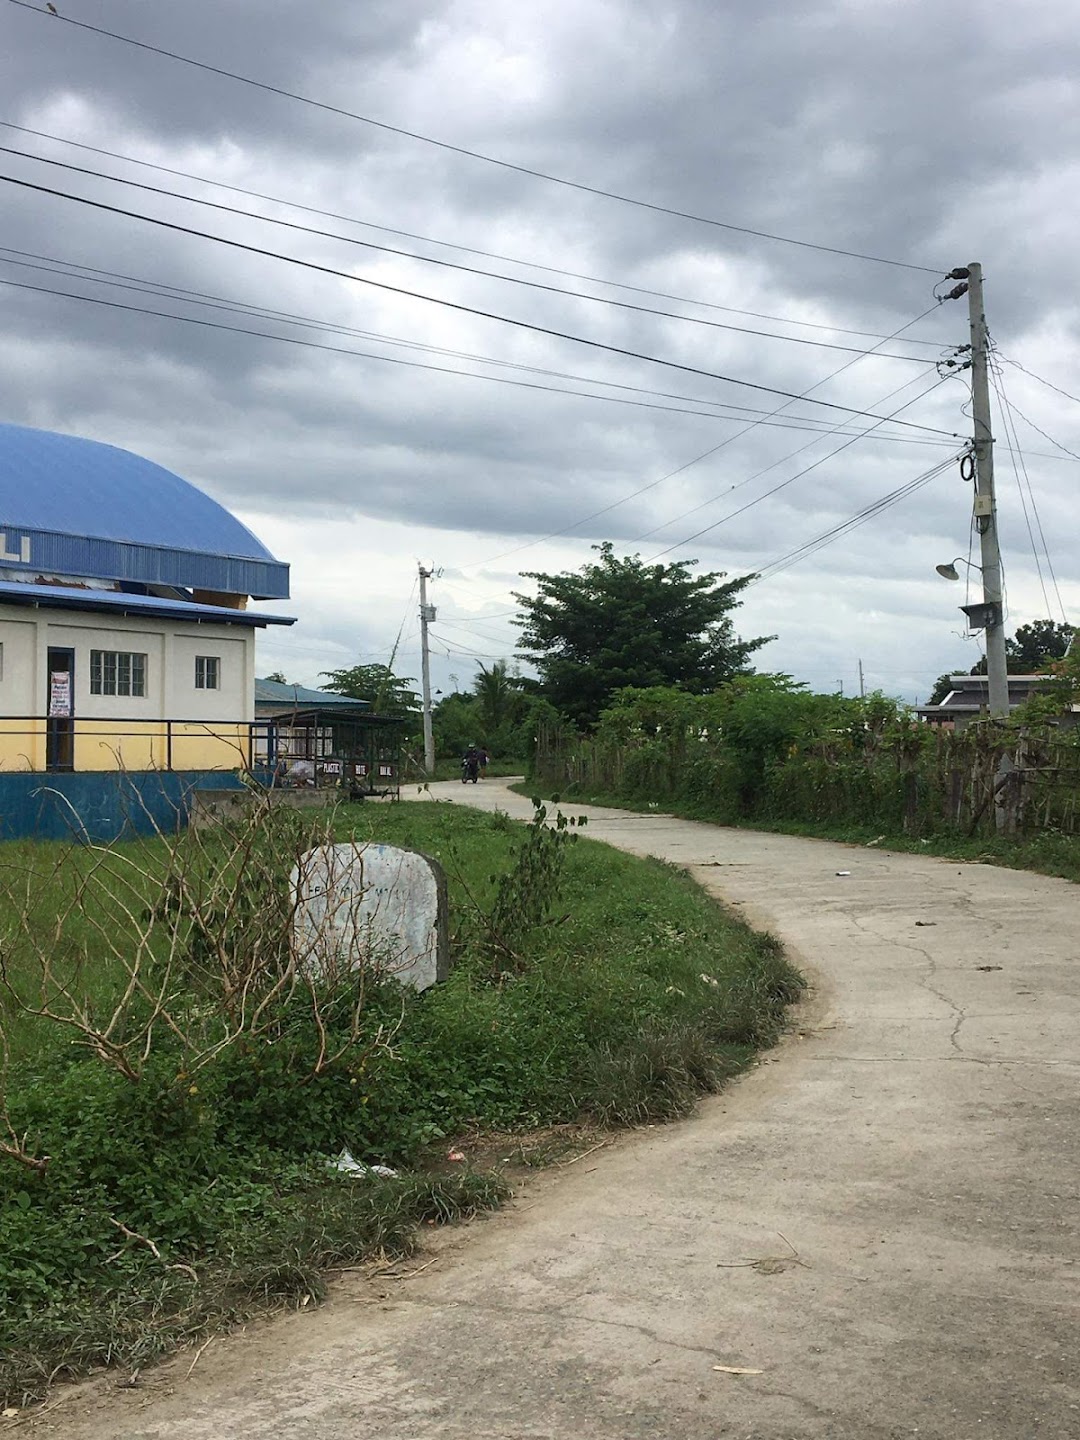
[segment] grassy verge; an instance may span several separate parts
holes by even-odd
[[[968,837],[950,831],[920,838],[894,832],[883,833],[875,826],[834,824],[763,818],[733,820],[712,810],[705,800],[687,804],[665,799],[660,805],[641,798],[585,793],[573,785],[561,791],[566,804],[589,804],[640,811],[653,809],[688,819],[714,823],[731,828],[741,828],[829,840],[842,843],[926,855],[1025,870],[1080,882],[1080,838],[1053,832],[1015,838],[1001,837]],[[550,797],[551,789],[528,782],[510,787],[517,793],[528,796],[540,794]]]
[[[95,855],[46,845],[0,848],[0,876],[10,881],[2,944],[7,988],[0,1012],[10,1059],[0,1140],[49,1165],[42,1172],[0,1152],[0,1388],[7,1404],[28,1404],[54,1379],[110,1363],[133,1368],[258,1310],[320,1298],[327,1269],[412,1248],[419,1225],[471,1215],[498,1203],[508,1189],[505,1174],[448,1159],[448,1152],[489,1155],[484,1135],[521,1136],[559,1126],[611,1127],[680,1116],[774,1041],[802,984],[773,941],[726,914],[679,870],[583,840],[554,852],[505,818],[439,805],[342,807],[335,820],[338,836],[415,846],[440,859],[448,874],[455,965],[448,982],[421,995],[370,982],[357,1008],[355,987],[320,997],[303,989],[275,1001],[272,1024],[193,1062],[191,1034],[219,1035],[220,1017],[208,998],[207,945],[259,945],[257,923],[273,896],[182,934],[186,967],[170,994],[170,1025],[152,1027],[134,1079],[90,1051],[85,1033],[25,1013],[40,979],[10,917],[19,894],[33,896],[28,922],[47,927],[45,951],[62,957],[64,983],[92,1018],[110,1014],[123,981],[112,928],[93,924]],[[143,909],[129,902],[135,928],[152,914],[167,855],[159,844],[116,848],[114,860],[136,870]],[[129,1058],[142,1055],[146,1012],[133,1002],[110,1034]],[[360,1161],[393,1166],[398,1177],[346,1179],[326,1165],[344,1146]],[[560,1147],[547,1138],[517,1147],[535,1158]],[[79,901],[58,934],[65,887]],[[530,903],[546,875],[555,877],[541,906]],[[202,878],[207,884],[225,863],[212,853]]]

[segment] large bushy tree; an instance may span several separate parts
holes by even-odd
[[[420,708],[419,698],[411,688],[414,680],[397,676],[389,666],[379,663],[369,663],[321,673],[330,683],[330,688],[333,692],[368,702],[377,713],[407,715],[417,713]]]
[[[537,581],[537,595],[514,594],[523,612],[517,623],[522,632],[520,654],[537,669],[540,692],[561,712],[583,726],[592,726],[615,694],[625,687],[675,686],[692,693],[707,693],[735,675],[749,671],[748,658],[773,636],[744,641],[736,635],[730,616],[752,576],[728,580],[720,573],[691,574],[692,561],[647,565],[638,556],[618,558],[610,541],[595,547],[600,558],[577,571],[554,574],[528,572],[522,577]]]

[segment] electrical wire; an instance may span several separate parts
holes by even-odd
[[[731,415],[680,407],[622,400],[617,396],[599,395],[566,387],[531,384],[449,367],[432,366],[345,347],[333,346],[207,320],[45,287],[0,279],[0,284],[37,293],[44,293],[98,305],[238,334],[243,334],[329,352],[376,360],[538,390],[626,404],[673,413],[683,413],[705,418],[741,422],[747,413],[767,417],[773,413],[735,404],[666,392],[588,376],[583,376],[432,346],[325,322],[287,317],[284,312],[266,312],[259,308],[249,309],[239,304],[218,304],[215,299],[197,300],[199,292],[185,291],[178,295],[165,290],[142,289],[135,285],[100,279],[97,275],[83,275],[71,270],[65,271],[13,261],[0,254],[0,263],[21,266],[96,284],[111,285],[140,294],[152,294],[284,324],[293,324],[322,333],[367,335],[382,343],[438,354],[472,359],[479,363],[531,373],[575,380],[609,389],[684,401],[689,405],[705,405],[720,410],[739,412]],[[764,419],[760,422],[783,428],[819,432],[820,422],[813,417],[802,417],[798,424],[795,420],[782,422]],[[944,442],[905,436],[882,435],[881,439],[910,444],[939,444]]]
[[[729,521],[740,516],[758,504],[778,493],[865,437],[865,433],[851,438],[843,444],[774,487],[751,500],[742,506],[690,535],[651,556],[648,563],[652,563],[666,555],[705,536]],[[946,382],[944,378],[939,378],[929,389],[898,408],[896,414],[917,402]]]
[[[753,474],[734,484],[726,490],[705,500],[648,531],[634,537],[632,544],[647,539],[729,496],[783,464],[812,448],[821,439],[851,433],[838,427],[824,432],[793,451],[781,456]],[[882,405],[924,377],[920,376],[898,387],[876,402]],[[913,404],[939,386],[935,382],[908,403]],[[872,438],[872,429],[862,431],[856,438]],[[827,459],[837,451],[833,451],[821,459]]]
[[[1080,455],[1062,444],[1038,425],[1027,415],[1010,399],[1010,408],[1014,414],[1019,416],[1027,425],[1072,460],[1080,461]],[[1027,453],[1039,458],[1061,459],[1059,456],[1048,457],[1040,452],[1032,452]]]
[[[1058,394],[1080,404],[1080,397],[1073,395],[1022,365],[1020,362],[1003,355],[998,351],[999,358]]]
[[[771,578],[814,553],[915,493],[949,468],[958,457],[958,453],[875,501],[841,523],[830,528],[783,555],[761,567],[753,576],[752,584]]]
[[[758,337],[775,339],[811,347],[864,355],[864,348],[758,330],[696,316],[689,316],[602,296],[597,296],[519,277],[505,275],[458,263],[386,246],[274,217],[260,215],[235,207],[132,180],[125,179],[46,157],[41,157],[0,145],[0,154],[6,154],[67,170],[77,174],[122,185],[277,227],[451,270],[517,285],[538,291],[660,318]],[[928,366],[937,363],[929,358],[892,354],[875,350],[880,357]]]
[[[468,378],[545,393],[562,394],[665,413],[681,414],[729,423],[743,423],[745,414],[725,415],[716,412],[630,399],[615,395],[597,394],[565,387],[513,379],[390,356],[232,325],[195,316],[187,316],[93,296],[89,296],[0,278],[0,286],[74,300],[87,304],[130,313],[142,314],[202,328],[249,336],[307,349],[372,360],[391,365]],[[784,422],[779,428],[802,430],[817,434],[824,433],[812,417],[806,417],[804,423]],[[880,438],[897,443],[929,445],[943,442],[903,436],[884,435]],[[692,403],[719,407],[723,402],[700,400]],[[616,382],[597,380],[586,382],[604,386],[615,386]],[[618,385],[620,389],[636,390],[642,387]],[[776,421],[762,420],[763,424],[777,425]],[[740,412],[747,407],[727,406]],[[641,393],[661,393],[641,388]]]
[[[754,238],[767,240],[848,258],[937,275],[946,267],[935,268],[774,234],[661,205],[515,163],[361,114],[179,53],[91,23],[39,7],[28,0],[8,0],[16,7],[132,47],[340,117],[353,120],[399,136],[434,146],[442,150],[566,188]]]
[[[788,409],[794,401],[789,400],[769,413],[765,419],[749,423],[732,435],[681,465],[604,507],[536,540],[529,541],[478,562],[471,562],[470,567],[487,565],[566,534],[630,502],[714,455],[761,424],[777,424],[775,418]],[[800,395],[797,399],[806,400],[817,390],[866,357],[862,356],[846,362]],[[882,343],[886,343],[913,326],[935,310],[937,306],[932,306],[906,323],[891,335],[883,338]],[[838,429],[829,429],[819,433],[831,434],[842,432]],[[856,438],[868,433],[864,430],[859,432]],[[872,350],[865,353],[872,355]]]
[[[455,243],[304,204],[294,200],[249,189],[109,150],[0,119],[1,127],[214,188],[299,211],[439,247],[603,286],[716,311],[779,323],[881,341],[882,334],[743,309],[618,281]],[[945,347],[944,342],[909,338],[906,343],[940,349]],[[12,150],[29,158],[43,158]]]
[[[598,341],[419,292],[271,250],[120,207],[6,175],[0,175],[0,181],[37,193],[46,194],[105,212],[138,220],[169,231],[207,240],[238,250],[396,294],[554,338],[566,340],[598,350],[731,384],[791,399],[803,398],[784,390]],[[866,418],[882,418],[856,408],[814,399],[808,403]],[[911,425],[917,429],[954,438],[958,437],[932,427]],[[896,422],[906,426],[911,422]]]
[[[1005,434],[1006,446],[1010,456],[1014,478],[1019,495],[1026,528],[1047,615],[1051,614],[1051,608],[1038,549],[1032,525],[1028,502],[1018,463],[1019,447],[999,382],[996,368],[991,364],[988,369],[998,402],[998,406]]]
[[[1069,623],[1041,518],[1036,495],[1021,447],[1011,406],[1005,387],[1000,365],[996,364],[993,350],[991,350],[990,374],[1006,424],[1006,434],[1023,507],[1047,614],[1051,615],[1051,606],[1043,579],[1034,538],[1028,518],[1023,486],[1025,485],[1038,532],[1059,611],[1065,626]]]

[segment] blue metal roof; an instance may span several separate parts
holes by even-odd
[[[200,621],[258,627],[270,625],[293,625],[296,619],[252,610],[240,610],[168,599],[155,596],[130,594],[113,591],[73,588],[13,581],[0,581],[0,604],[9,603],[55,608],[106,612],[187,621]]]
[[[255,703],[312,708],[323,708],[346,707],[354,709],[371,709],[369,702],[336,693],[255,677]]]
[[[128,451],[87,439],[0,423],[0,565],[46,572],[217,590],[263,598],[288,597],[288,566],[276,560],[254,535],[225,508],[179,476]]]

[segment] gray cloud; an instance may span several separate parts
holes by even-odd
[[[316,6],[197,0],[152,14],[132,0],[81,5],[79,17],[527,166],[746,226],[937,267],[983,259],[993,328],[1002,349],[1067,388],[1080,351],[1077,308],[1078,43],[1065,6],[1040,0],[1009,21],[991,4],[734,3],[555,3],[540,8],[470,0]],[[793,431],[759,426],[677,477],[585,524],[579,522],[724,441],[740,425],[510,387],[290,346],[0,287],[5,418],[93,435],[152,455],[270,528],[287,521],[301,626],[280,643],[310,648],[309,680],[335,646],[390,647],[405,599],[387,561],[411,579],[417,523],[483,609],[501,584],[476,563],[563,529],[572,536],[516,554],[507,564],[542,569],[580,563],[598,537],[650,555],[725,516],[843,443]],[[373,222],[720,304],[886,335],[932,304],[933,275],[821,254],[585,195],[303,107],[5,6],[4,119]],[[432,345],[694,397],[771,408],[783,400],[499,325],[6,187],[6,245]],[[926,577],[937,557],[967,549],[967,495],[954,470],[847,538],[747,594],[745,629],[780,633],[764,660],[821,682],[867,641],[890,654],[894,689],[968,656],[954,634],[956,596]],[[417,290],[789,391],[816,385],[853,356],[628,313],[366,252],[5,158],[0,170]],[[707,566],[736,572],[765,565],[928,468],[948,449],[864,440],[689,545]],[[366,568],[372,603],[345,625],[321,588],[318,541],[330,526],[360,554],[376,521],[401,551]],[[1003,435],[998,465],[1014,614],[1023,619],[1046,611]],[[1072,463],[1033,456],[1027,465],[1070,606],[1080,597],[1070,566]],[[863,360],[815,393],[883,414],[921,388],[883,399],[919,367]],[[1041,428],[1080,453],[1077,408],[1012,370],[1008,393]],[[0,130],[0,142],[220,199],[218,193]],[[904,418],[966,434],[962,385],[955,381],[905,411]],[[327,343],[502,375],[488,366],[334,334]],[[952,303],[926,318],[910,337],[965,341],[965,308]],[[0,276],[142,304],[137,295],[0,265]],[[307,338],[314,333],[150,297],[148,306]],[[874,342],[698,309],[709,318],[855,345]],[[369,239],[384,235],[255,203],[250,206]],[[1025,449],[1052,455],[1053,445],[1017,420]],[[802,402],[784,416],[844,418]],[[551,279],[503,262],[468,261],[511,273]],[[884,349],[936,356],[898,339]]]

